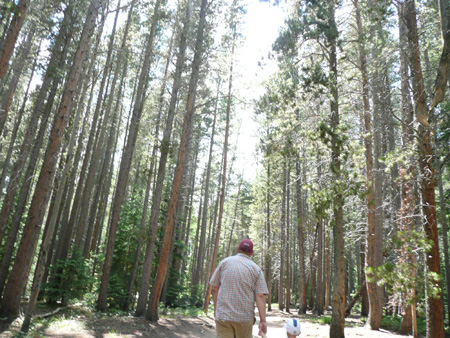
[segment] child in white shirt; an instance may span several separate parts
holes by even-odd
[[[293,318],[294,319],[289,319],[285,326],[287,335],[288,338],[295,338],[300,335],[301,332],[300,323],[297,319]]]

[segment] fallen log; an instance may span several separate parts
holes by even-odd
[[[351,311],[351,310],[356,303],[362,292],[365,292],[366,288],[366,282],[364,281],[360,288],[353,298],[352,300],[347,307],[345,311],[346,317],[350,315]]]
[[[38,319],[49,317],[54,315],[61,311],[61,310],[65,308],[63,307],[59,307],[57,308],[53,311],[47,313],[36,315],[35,314],[34,318],[40,318]]]

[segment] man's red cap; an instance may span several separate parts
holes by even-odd
[[[244,239],[240,242],[239,246],[239,250],[249,253],[252,253],[253,251],[253,242],[249,239]]]

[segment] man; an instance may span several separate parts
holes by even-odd
[[[239,245],[237,255],[228,257],[220,262],[211,279],[210,284],[214,287],[213,296],[217,338],[252,338],[252,328],[255,321],[254,314],[254,305],[256,300],[260,319],[259,330],[261,336],[265,336],[267,330],[265,300],[265,296],[268,292],[263,273],[259,266],[251,260],[253,253],[253,242],[249,239],[243,239]]]

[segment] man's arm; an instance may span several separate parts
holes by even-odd
[[[217,286],[215,286],[213,290],[213,294],[214,310],[214,318],[216,315],[216,310],[218,295],[219,287]]]
[[[263,333],[267,333],[266,311],[266,307],[265,294],[257,293],[256,296],[256,300],[259,316],[260,318],[259,331]]]

